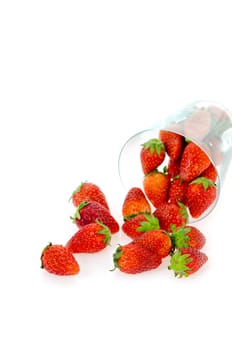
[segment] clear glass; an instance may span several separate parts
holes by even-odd
[[[150,128],[139,132],[131,137],[124,145],[121,150],[118,163],[120,179],[126,191],[135,186],[141,187],[142,181],[144,175],[141,167],[140,158],[141,144],[152,138],[158,138],[161,129],[177,133],[192,141],[204,150],[217,170],[218,175],[217,180],[217,198],[208,210],[199,218],[195,219],[190,216],[189,222],[195,222],[207,216],[217,204],[220,194],[222,185],[226,175],[232,156],[232,115],[225,107],[217,103],[209,101],[197,101],[182,108]],[[163,163],[162,167],[167,164]]]

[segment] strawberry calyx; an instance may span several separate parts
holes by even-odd
[[[204,191],[206,191],[208,187],[216,187],[216,185],[213,181],[208,178],[201,176],[203,177],[199,177],[190,182],[190,184],[194,184],[203,185]]]
[[[139,212],[135,214],[136,213],[134,213],[123,217],[124,222],[128,221],[133,218],[139,215],[144,215],[148,213],[145,212]]]
[[[163,171],[162,171],[157,168],[156,168],[148,173],[147,174],[146,173],[144,177],[148,177],[154,174],[162,174],[167,175],[168,173],[167,167],[165,166],[164,165]]]
[[[156,138],[153,138],[142,144],[141,146],[143,146],[145,150],[149,149],[150,153],[153,154],[155,152],[160,156],[161,151],[165,152],[166,151],[163,142]]]
[[[44,253],[48,248],[52,246],[52,243],[50,242],[43,248],[40,258],[41,262],[41,266],[40,266],[43,270],[44,267],[42,259]]]
[[[120,270],[119,260],[121,258],[122,254],[122,250],[120,245],[119,245],[116,250],[114,254],[113,255],[114,268],[111,270],[109,271],[113,271],[117,269],[118,267]]]
[[[168,267],[169,270],[173,270],[174,272],[175,277],[179,277],[180,278],[184,276],[184,277],[188,277],[189,276],[188,272],[190,269],[188,266],[188,264],[192,261],[192,257],[191,259],[190,254],[181,254],[183,253],[179,250],[177,250],[171,257],[170,261],[170,265]]]
[[[186,206],[181,202],[177,200],[177,203],[180,208],[180,213],[185,220],[186,224],[188,220],[188,212]]]
[[[177,230],[176,225],[171,225],[172,235],[171,233],[171,238],[173,249],[185,248],[189,247],[189,246],[188,242],[190,238],[186,235],[190,232],[190,228],[186,227],[179,227]]]
[[[168,174],[168,168],[166,164],[163,168],[163,172],[164,174]]]
[[[172,182],[176,180],[180,180],[180,183],[183,183],[184,181],[180,176],[180,174],[178,174],[172,178]]]
[[[70,218],[75,224],[76,219],[80,220],[79,219],[81,218],[80,211],[82,209],[90,203],[88,201],[84,201],[80,203],[76,210],[74,214],[74,216],[70,216]]]
[[[148,173],[144,175],[146,176],[144,177],[150,176],[155,173],[160,173],[160,171],[156,168],[154,169]]]
[[[101,221],[97,220],[96,219],[96,223],[101,226],[103,226],[101,227],[103,228],[96,233],[105,235],[104,242],[106,245],[110,245],[111,237],[111,233],[108,227],[109,226],[104,225]]]
[[[73,191],[71,197],[70,195],[69,201],[72,199],[75,194],[81,191],[81,189],[83,186],[85,182],[81,182],[79,186]]]
[[[144,214],[146,221],[143,221],[139,223],[141,225],[135,230],[139,232],[144,232],[149,231],[155,229],[155,230],[160,229],[159,220],[154,215],[150,214]]]

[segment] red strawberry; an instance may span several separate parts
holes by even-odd
[[[181,202],[181,203],[186,204],[186,192],[188,183],[184,181],[178,176],[175,178],[174,178],[170,185],[169,194],[169,199],[170,203],[174,203]]]
[[[160,140],[162,141],[168,154],[171,159],[176,160],[179,158],[182,152],[184,142],[184,138],[183,136],[176,133],[164,130],[160,130],[159,135]]]
[[[153,229],[159,229],[159,223],[157,218],[156,218],[151,214],[140,214],[123,223],[122,228],[123,232],[133,239],[138,237],[142,235],[143,232]]]
[[[210,164],[211,162],[206,153],[199,147],[195,144],[195,143],[191,142],[185,147],[183,154],[182,155],[180,166],[180,175],[183,180],[187,182],[188,182],[199,176]]]
[[[153,138],[155,139],[151,139],[143,144],[142,143],[142,148],[140,152],[140,158],[142,169],[145,175],[149,173],[155,169],[164,161],[165,157],[165,148],[163,143],[158,139]]]
[[[190,248],[183,248],[179,250],[176,251],[172,256],[170,260],[170,266],[167,268],[173,270],[175,274],[175,276],[181,277],[185,276],[186,277],[196,272],[197,271],[207,262],[208,258],[206,254],[197,249],[189,247]]]
[[[189,226],[181,227],[177,229],[173,226],[172,229],[172,233],[171,237],[174,248],[184,248],[188,247],[195,248],[199,250],[202,249],[205,244],[206,240],[205,236],[202,234],[200,230],[195,227],[191,226]]]
[[[134,274],[139,273],[157,268],[161,264],[162,260],[161,257],[150,250],[137,243],[133,241],[128,244],[118,247],[113,255],[113,259],[115,268],[113,269],[119,268],[122,272],[130,274]]]
[[[100,251],[104,249],[110,243],[111,237],[110,231],[107,226],[98,221],[95,223],[91,223],[86,225],[73,235],[67,243],[66,246],[72,253],[92,253]]]
[[[82,182],[72,194],[71,198],[73,203],[75,207],[78,207],[81,202],[86,201],[94,201],[99,203],[105,207],[109,210],[109,206],[108,204],[105,196],[101,189],[96,184],[88,182]]]
[[[160,228],[167,231],[171,231],[171,229],[172,225],[176,225],[177,228],[187,224],[188,216],[186,208],[183,204],[179,202],[178,204],[171,203],[167,203],[163,204],[157,208],[154,212],[154,216],[158,218],[160,226]]]
[[[72,216],[71,218],[76,224],[79,228],[84,226],[90,223],[95,223],[96,221],[97,220],[101,222],[109,228],[112,234],[118,232],[120,228],[118,223],[115,219],[105,207],[98,203],[93,201],[83,201],[85,202],[81,202],[76,211],[73,218]]]
[[[211,180],[215,183],[217,179],[217,173],[216,169],[212,163],[211,163],[208,168],[207,168],[202,172],[200,176],[203,177],[205,177]]]
[[[130,219],[133,217],[142,213],[151,213],[151,208],[149,203],[145,196],[145,195],[141,189],[137,187],[132,187],[128,192],[124,200],[122,207],[122,214],[125,221]]]
[[[80,268],[78,263],[75,259],[71,252],[65,247],[61,245],[52,245],[52,243],[49,243],[43,250],[41,256],[41,268],[43,268],[50,273],[58,275],[71,275],[78,274],[80,270]]]
[[[144,191],[147,197],[153,205],[153,206],[157,208],[158,207],[162,204],[167,202],[168,200],[168,196],[170,183],[170,179],[168,175],[162,172],[154,171],[145,176],[143,180],[143,185]]]
[[[178,174],[179,176],[180,170],[180,159],[175,160],[171,158],[170,158],[168,162],[167,168],[167,172],[171,179],[172,178],[173,178],[177,176]]]
[[[201,216],[213,203],[215,200],[217,195],[217,191],[216,186],[213,182],[205,177],[199,177],[188,184],[187,192],[186,195],[187,199],[187,203],[190,213],[193,218],[197,218]]]
[[[163,230],[151,230],[146,232],[145,232],[139,237],[134,241],[137,242],[137,243],[150,250],[158,255],[162,258],[164,258],[170,254],[172,247],[172,242],[170,236]]]

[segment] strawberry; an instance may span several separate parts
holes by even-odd
[[[168,175],[162,172],[155,170],[144,177],[143,181],[143,185],[144,191],[147,197],[153,205],[153,206],[157,208],[158,207],[162,204],[167,202],[168,200],[168,196],[170,183],[170,179]]]
[[[158,255],[162,258],[164,258],[170,254],[172,247],[172,242],[170,236],[163,230],[151,230],[145,232],[139,237],[134,241],[137,242],[137,243],[150,250]]]
[[[71,275],[78,274],[80,270],[79,264],[78,263],[75,259],[71,252],[65,247],[61,245],[54,245],[50,242],[43,250],[41,256],[41,268],[43,268],[50,273],[58,275]]]
[[[88,182],[81,182],[81,183],[77,188],[72,194],[71,198],[73,203],[75,207],[78,207],[81,202],[86,201],[94,201],[99,203],[105,207],[109,210],[109,206],[106,199],[105,195],[100,188],[96,184]]]
[[[216,169],[212,163],[211,163],[208,168],[205,169],[200,175],[201,177],[205,177],[211,180],[215,183],[217,179],[217,173]]]
[[[103,250],[106,246],[110,244],[111,236],[110,231],[107,226],[103,224],[99,221],[95,221],[97,222],[88,224],[83,227],[72,236],[67,243],[66,246],[72,253],[92,253],[97,252]]]
[[[187,204],[191,215],[193,218],[197,218],[201,216],[212,204],[215,200],[217,195],[217,191],[216,186],[213,182],[205,177],[199,177],[194,180],[188,184],[186,196],[187,200]]]
[[[140,158],[142,169],[145,175],[149,173],[158,167],[164,161],[165,157],[165,147],[164,145],[159,139],[153,138],[142,144],[142,148],[140,152]]]
[[[157,208],[154,212],[154,216],[158,218],[160,226],[160,228],[167,231],[171,231],[171,226],[174,225],[178,228],[184,225],[186,225],[188,218],[188,216],[186,208],[182,203],[178,202],[178,204],[171,203],[167,203],[163,204]]]
[[[157,218],[156,218],[151,214],[140,214],[128,220],[123,223],[122,228],[123,232],[128,236],[133,239],[138,237],[142,235],[143,232],[154,229],[159,229],[159,223]]]
[[[133,241],[123,246],[122,245],[118,247],[113,255],[114,269],[119,268],[122,272],[130,274],[134,274],[139,273],[157,268],[161,264],[162,260],[161,257],[150,250],[144,247],[136,242]]]
[[[205,236],[204,236],[200,230],[193,226],[188,226],[178,228],[177,230],[173,224],[171,238],[173,246],[173,247],[178,249],[180,248],[184,248],[188,247],[195,248],[199,250],[202,249],[205,244],[206,240]]]
[[[185,148],[182,155],[180,166],[180,175],[183,180],[187,182],[189,182],[200,175],[210,164],[211,162],[209,158],[205,152],[198,146],[194,143],[190,142]]]
[[[199,270],[207,261],[208,259],[207,255],[199,250],[194,248],[189,247],[187,248],[183,248],[179,250],[176,251],[172,256],[170,260],[170,266],[167,268],[174,271],[176,277],[183,277],[183,276],[187,277],[192,274]]]
[[[179,158],[182,152],[184,142],[184,138],[182,135],[169,131],[164,130],[160,130],[159,135],[160,140],[162,141],[165,147],[167,153],[171,159],[176,160]]]
[[[73,217],[70,217],[75,224],[80,228],[90,223],[92,223],[96,222],[96,220],[100,221],[109,228],[112,234],[116,233],[118,232],[120,228],[118,223],[115,219],[105,207],[98,203],[93,201],[85,201],[80,203],[80,204],[77,208],[75,213]]]
[[[167,172],[171,179],[172,178],[173,178],[177,176],[178,174],[179,176],[180,170],[180,159],[175,160],[171,158],[170,158],[168,162],[167,168]]]
[[[122,206],[122,212],[123,218],[125,221],[130,219],[133,217],[142,213],[151,213],[151,208],[149,203],[145,195],[142,190],[138,187],[132,187],[127,193]]]
[[[184,204],[186,204],[186,192],[188,183],[184,181],[179,177],[181,176],[178,176],[174,178],[170,185],[169,192],[169,202],[171,203],[175,203],[180,202]]]

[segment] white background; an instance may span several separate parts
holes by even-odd
[[[232,296],[231,275],[231,167],[228,172],[219,203],[211,215],[196,225],[208,237],[204,251],[210,259],[202,270],[187,279],[176,279],[167,269],[168,261],[157,270],[134,276],[109,271],[112,267],[112,254],[118,244],[127,240],[121,232],[113,237],[111,247],[97,254],[77,256],[81,269],[79,276],[59,277],[51,275],[40,269],[40,253],[49,241],[63,245],[76,230],[69,219],[74,209],[68,200],[73,190],[84,180],[95,182],[105,193],[112,212],[121,224],[121,207],[125,194],[118,177],[118,155],[123,144],[131,135],[149,126],[186,103],[199,99],[211,99],[222,103],[232,110],[231,86],[232,78],[232,61],[231,40],[232,26],[230,1],[135,1],[58,1],[21,1],[1,0],[0,5],[0,137],[1,167],[0,175],[1,233],[0,261],[1,265],[0,309],[1,329],[0,347],[5,350],[17,348],[24,349],[187,349],[219,348],[226,350],[232,348],[231,331]]]

